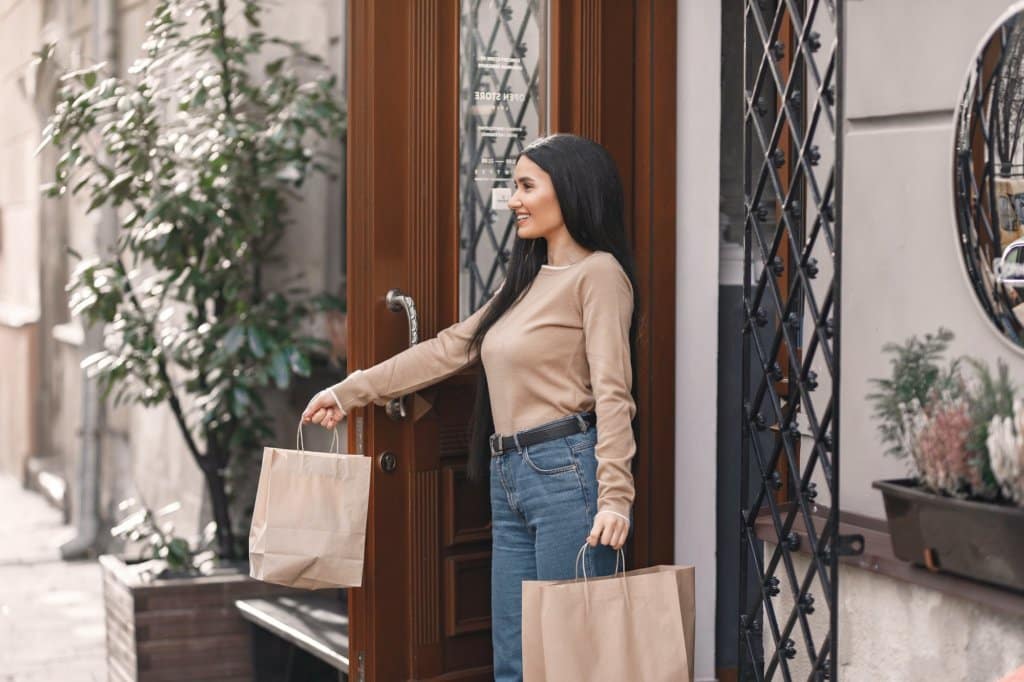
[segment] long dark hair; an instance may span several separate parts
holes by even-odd
[[[550,176],[567,230],[575,241],[588,250],[609,252],[616,258],[633,286],[634,302],[629,337],[633,381],[631,391],[634,402],[637,398],[636,379],[636,351],[640,309],[635,278],[635,267],[625,223],[623,186],[614,160],[604,147],[589,139],[569,134],[556,134],[533,141],[521,152]],[[547,262],[547,242],[544,238],[526,239],[515,238],[504,283],[494,296],[492,304],[481,320],[469,346],[479,349],[488,330],[531,286],[542,265]],[[486,374],[481,368],[477,386],[469,446],[468,475],[473,481],[482,480],[489,471],[489,436],[495,431]],[[636,436],[636,417],[632,424]]]

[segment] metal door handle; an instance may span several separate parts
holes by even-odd
[[[403,293],[400,289],[394,288],[387,292],[385,301],[389,310],[393,312],[405,312],[407,317],[409,329],[409,347],[418,343],[419,333],[418,317],[414,300],[411,296]],[[402,396],[390,400],[386,406],[386,414],[392,419],[398,421],[406,419],[408,415]]]

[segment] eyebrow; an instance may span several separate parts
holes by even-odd
[[[533,181],[533,178],[529,176],[523,176],[518,179],[520,181]],[[513,182],[517,181],[515,177],[513,177]]]

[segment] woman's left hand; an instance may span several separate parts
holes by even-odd
[[[625,544],[629,530],[630,523],[621,517],[610,513],[598,513],[595,517],[593,527],[587,539],[590,546],[595,547],[598,543],[611,546],[614,550],[618,550]]]

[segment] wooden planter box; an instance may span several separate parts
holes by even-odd
[[[303,594],[299,591],[254,580],[244,572],[189,578],[163,579],[143,582],[134,568],[114,555],[102,555],[99,560],[102,572],[105,607],[108,679],[114,682],[155,682],[215,680],[219,682],[250,682],[253,678],[250,645],[250,626],[240,615],[234,605],[234,600],[284,594]]]
[[[894,553],[897,558],[934,570],[971,578],[1024,593],[1024,509],[1003,505],[958,499],[935,494],[917,488],[913,479],[896,479],[885,481],[875,481],[872,486],[882,491]]]

